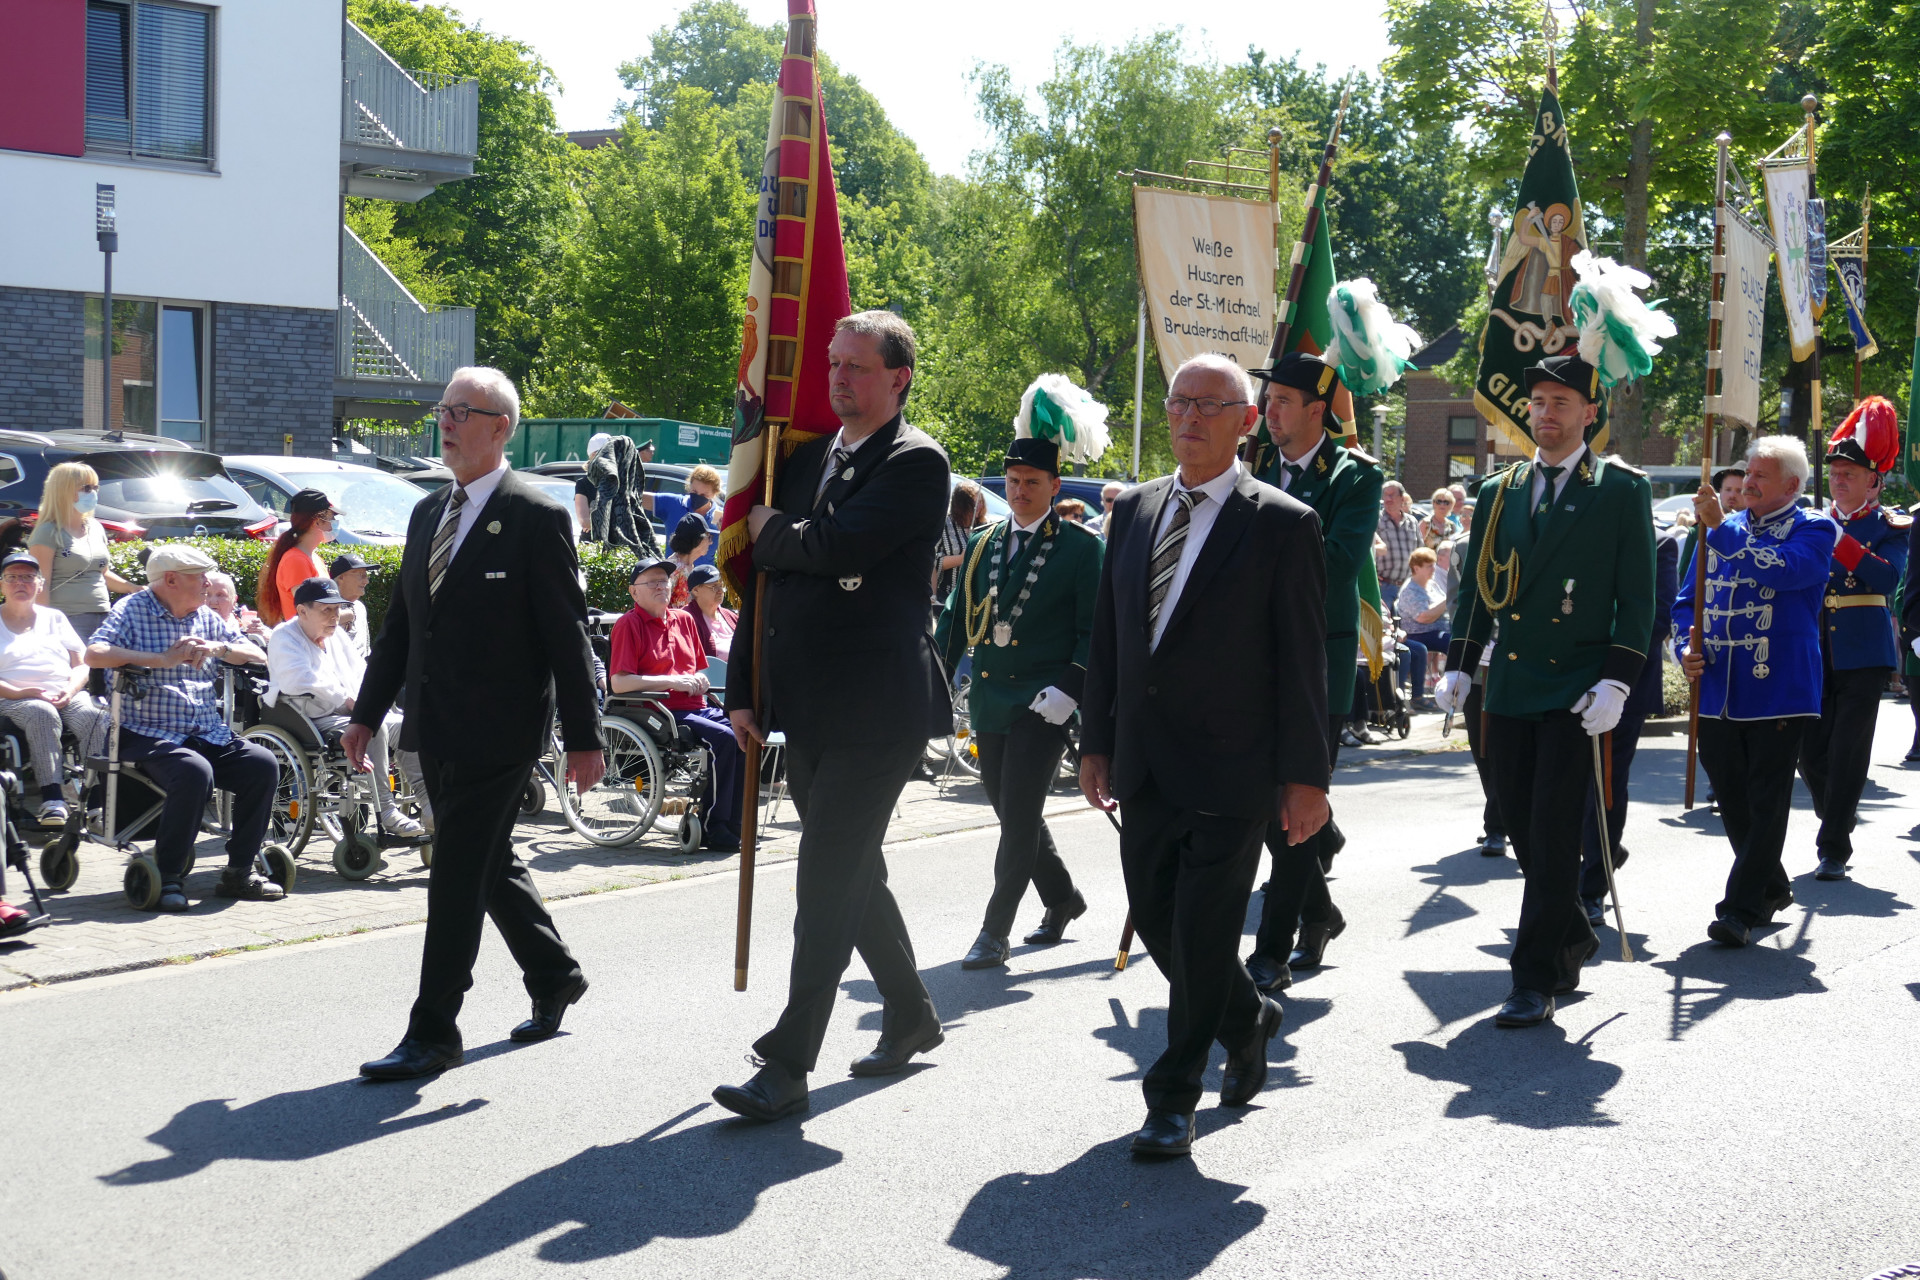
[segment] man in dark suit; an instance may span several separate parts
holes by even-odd
[[[798,859],[795,935],[788,1003],[775,1027],[753,1045],[761,1068],[745,1085],[715,1088],[714,1100],[743,1116],[767,1122],[808,1108],[807,1074],[814,1069],[842,975],[857,947],[885,1003],[877,1048],[851,1064],[854,1076],[890,1074],[944,1039],[940,1019],[919,975],[908,932],[889,888],[881,848],[892,811],[929,738],[952,732],[952,708],[928,627],[927,592],[949,501],[949,469],[942,448],[901,416],[916,360],[913,330],[891,312],[869,311],[841,319],[829,347],[829,398],[843,428],[795,449],[778,474],[774,505],[753,507],[748,522],[756,568],[767,572],[764,643],[757,668],[752,644],[757,604],[749,591],[740,618],[725,703],[740,741],[784,731],[789,785],[803,824]],[[754,715],[756,681],[767,723]]]
[[[362,1065],[363,1076],[402,1080],[456,1065],[463,1054],[456,1018],[472,978],[483,916],[491,916],[523,972],[533,1015],[510,1032],[517,1042],[546,1039],[588,986],[510,841],[530,770],[551,739],[556,694],[568,778],[582,793],[597,784],[605,767],[586,612],[569,525],[571,513],[508,469],[503,451],[519,419],[518,396],[510,380],[494,369],[472,368],[457,371],[436,408],[444,460],[455,481],[415,506],[398,582],[341,742],[352,765],[364,771],[369,737],[405,687],[401,748],[419,752],[436,824],[420,987],[406,1036],[389,1056]]]
[[[1235,458],[1237,444],[1258,418],[1249,377],[1224,357],[1203,354],[1177,370],[1166,403],[1178,474],[1139,486],[1118,498],[1110,520],[1084,689],[1081,788],[1092,805],[1122,812],[1121,861],[1135,928],[1170,984],[1167,1049],[1145,1074],[1148,1119],[1131,1144],[1139,1156],[1189,1155],[1201,1081],[1214,1040],[1229,1051],[1221,1104],[1245,1105],[1265,1084],[1267,1043],[1281,1022],[1280,1006],[1259,993],[1237,953],[1263,837],[1270,822],[1282,822],[1295,845],[1314,837],[1328,819],[1326,582],[1318,520],[1309,507],[1248,475]]]

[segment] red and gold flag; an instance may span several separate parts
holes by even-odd
[[[734,425],[718,560],[733,592],[745,594],[753,580],[747,517],[754,505],[766,502],[772,468],[803,443],[839,429],[828,400],[827,348],[837,321],[851,312],[845,256],[819,82],[814,61],[816,21],[812,0],[788,0],[789,26],[770,121],[756,214],[754,247],[736,384]]]

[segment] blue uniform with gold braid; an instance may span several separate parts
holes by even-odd
[[[1852,855],[1851,837],[1870,762],[1880,700],[1900,656],[1898,633],[1891,607],[1905,567],[1911,519],[1872,503],[1849,518],[1830,511],[1841,527],[1822,603],[1820,634],[1824,675],[1819,721],[1807,731],[1799,764],[1821,822],[1817,845],[1820,859],[1846,864]]]

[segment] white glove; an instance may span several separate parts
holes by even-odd
[[[1582,713],[1582,726],[1590,736],[1597,736],[1612,731],[1620,721],[1629,691],[1625,684],[1612,680],[1603,680],[1580,698],[1571,709],[1577,713]]]
[[[1911,647],[1916,656],[1920,658],[1920,637],[1917,637],[1912,643]]]
[[[1049,686],[1036,695],[1029,707],[1051,725],[1064,725],[1077,708],[1077,700],[1055,687]]]
[[[1464,671],[1452,671],[1442,675],[1434,688],[1433,697],[1435,703],[1443,713],[1456,714],[1463,710],[1472,685],[1471,677]]]

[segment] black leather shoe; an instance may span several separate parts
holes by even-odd
[[[1822,857],[1814,874],[1816,880],[1825,881],[1842,881],[1848,878],[1847,863],[1837,859]]]
[[[930,1051],[944,1042],[944,1031],[937,1020],[923,1026],[920,1030],[898,1039],[891,1039],[883,1035],[871,1052],[850,1063],[850,1074],[857,1077],[870,1077],[891,1074],[903,1069],[914,1054]]]
[[[1057,907],[1049,908],[1044,912],[1041,925],[1024,937],[1023,942],[1029,945],[1053,945],[1062,941],[1065,925],[1085,913],[1087,905],[1081,893],[1076,889],[1068,901]]]
[[[1606,921],[1605,898],[1582,899],[1583,910],[1590,926],[1601,927]]]
[[[1746,923],[1730,913],[1721,913],[1707,929],[1709,938],[1726,946],[1737,948],[1747,946],[1750,938],[1750,928]]]
[[[1290,966],[1286,963],[1257,953],[1246,958],[1246,968],[1257,989],[1264,993],[1287,989],[1293,982]]]
[[[1536,1026],[1552,1020],[1555,1006],[1552,995],[1525,988],[1514,987],[1505,1002],[1496,1013],[1494,1021],[1497,1027],[1516,1028]]]
[[[180,913],[189,910],[189,903],[181,884],[163,883],[159,899],[155,907],[156,911],[166,913]]]
[[[741,851],[742,843],[739,837],[735,835],[710,836],[704,840],[702,847],[705,851],[725,853],[735,853]]]
[[[406,1080],[432,1074],[459,1064],[464,1056],[461,1046],[438,1046],[407,1036],[388,1056],[361,1064],[360,1075],[376,1080]]]
[[[1779,896],[1767,899],[1763,906],[1769,917],[1794,905],[1793,893],[1789,890]]]
[[[1507,851],[1507,838],[1503,835],[1494,835],[1490,834],[1484,836],[1480,844],[1480,851],[1483,856],[1496,857],[1504,857]]]
[[[514,1027],[509,1034],[511,1040],[523,1043],[539,1041],[550,1037],[558,1032],[566,1009],[578,1001],[588,988],[588,981],[583,976],[554,995],[532,1000],[532,1017]]]
[[[771,1122],[806,1111],[811,1103],[805,1074],[796,1076],[774,1063],[750,1057],[748,1061],[759,1064],[759,1071],[741,1086],[723,1085],[715,1088],[711,1095],[716,1103],[745,1118],[761,1122]]]
[[[978,936],[972,948],[960,963],[963,970],[979,970],[1006,965],[1010,956],[1010,946],[1007,938],[996,938],[983,930]]]
[[[230,867],[223,871],[214,891],[216,897],[253,901],[276,901],[286,897],[285,890],[278,884],[252,869],[237,869]]]
[[[1289,967],[1294,970],[1311,970],[1321,967],[1325,950],[1329,941],[1343,933],[1347,923],[1343,916],[1337,915],[1331,922],[1303,923],[1300,927],[1297,946],[1288,959]]]
[[[1164,1158],[1190,1156],[1194,1124],[1194,1112],[1181,1113],[1152,1107],[1148,1112],[1145,1123],[1132,1140],[1131,1151],[1134,1156],[1148,1158]]]
[[[1264,999],[1252,1040],[1240,1049],[1229,1053],[1223,1076],[1220,1098],[1221,1106],[1239,1107],[1249,1104],[1264,1087],[1268,1074],[1268,1043],[1279,1029],[1283,1020],[1283,1012],[1276,1002]]]
[[[1585,965],[1599,952],[1599,939],[1590,938],[1577,957],[1569,951],[1566,960],[1569,972],[1555,985],[1554,995],[1569,994],[1579,989],[1581,972]]]

